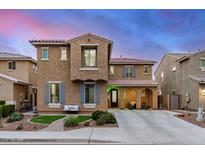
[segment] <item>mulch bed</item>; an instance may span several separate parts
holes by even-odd
[[[39,130],[48,127],[45,125],[37,124],[29,123],[27,120],[35,116],[24,115],[24,117],[21,121],[11,122],[13,123],[8,123],[6,122],[7,118],[2,118],[3,128],[0,128],[0,131],[37,131]],[[22,123],[23,127],[23,129],[19,130],[15,129]]]
[[[101,126],[100,124],[100,126],[96,124],[97,123],[93,120],[90,120],[89,122],[89,126],[85,126],[84,123],[79,124],[78,126],[72,127],[64,127],[64,131],[73,130],[75,129],[86,128],[90,127],[103,128],[118,127],[118,126],[117,122],[116,124],[105,124]]]
[[[175,116],[181,119],[191,123],[200,127],[205,128],[205,118],[204,120],[200,122],[196,121],[197,113],[191,113],[177,112],[181,114],[175,115]]]

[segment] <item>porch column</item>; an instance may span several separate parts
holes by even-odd
[[[158,99],[157,88],[153,88],[155,89],[152,89],[153,97],[152,95],[153,99],[152,97],[153,101],[153,109],[157,109],[158,107]]]
[[[141,109],[141,90],[140,89],[136,89],[136,94],[137,98],[136,103],[136,107],[137,109]]]

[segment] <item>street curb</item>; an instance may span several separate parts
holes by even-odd
[[[41,139],[31,139],[15,138],[0,138],[0,144],[3,144],[5,142],[9,143],[16,142],[20,143],[33,142],[33,143],[38,142],[51,142],[55,143],[56,141],[56,143],[60,142],[63,143],[61,142],[70,143],[88,143],[86,144],[93,143],[114,143],[118,144],[116,143],[120,144],[120,143],[122,144],[123,142],[116,141],[104,140],[90,139],[92,140],[86,139],[45,139],[47,138]]]

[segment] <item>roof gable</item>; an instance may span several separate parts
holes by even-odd
[[[0,60],[25,60],[32,61],[32,62],[37,64],[37,61],[32,58],[31,57],[19,54],[10,53],[6,52],[0,52]]]

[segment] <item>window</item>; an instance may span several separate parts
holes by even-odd
[[[110,66],[110,74],[114,74],[114,66]]]
[[[60,84],[58,83],[50,83],[50,103],[59,103],[60,101],[59,102],[60,98],[59,100],[60,95],[60,91],[59,90]]]
[[[146,64],[144,67],[144,74],[148,74],[148,66]]]
[[[171,72],[175,72],[176,70],[176,66],[172,66],[171,70],[173,71]]]
[[[133,66],[127,66],[125,67],[126,73],[126,77],[133,77]]]
[[[205,58],[200,58],[200,67],[202,71],[205,71]]]
[[[95,67],[97,66],[96,59],[96,55],[97,51],[96,48],[87,48],[83,47],[82,50],[82,66],[85,67]]]
[[[48,48],[42,48],[42,60],[48,60]]]
[[[61,50],[61,60],[67,60],[67,49],[63,48]]]
[[[9,61],[8,64],[8,69],[11,70],[15,70],[16,68],[16,62],[14,61]]]
[[[95,84],[85,84],[85,104],[95,104]]]
[[[35,64],[34,63],[32,68],[33,72],[37,72],[37,65]]]
[[[161,77],[160,81],[163,82],[164,78],[164,74],[165,73],[161,72]]]

